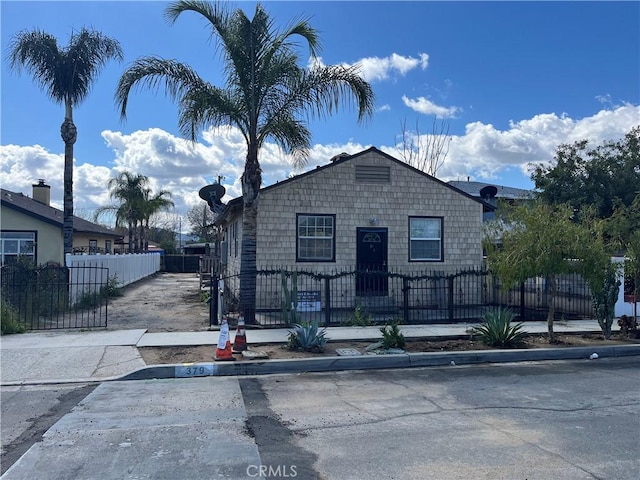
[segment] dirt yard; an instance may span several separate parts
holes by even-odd
[[[200,301],[199,284],[198,274],[170,273],[159,273],[123,288],[123,296],[110,299],[108,306],[108,330],[129,329],[145,329],[149,332],[196,331],[208,330],[209,325],[209,318],[208,305]]]
[[[190,347],[165,347],[139,348],[140,353],[147,364],[167,364],[197,362],[212,362],[215,352],[215,346],[194,346]],[[528,338],[525,348],[556,348],[586,346],[593,346],[595,350],[598,346],[619,344],[640,343],[640,340],[627,339],[613,333],[611,341],[604,341],[601,335],[593,334],[584,335],[556,335],[557,343],[549,344],[546,335],[533,335]],[[336,349],[354,348],[364,354],[366,348],[373,342],[329,342],[322,353],[313,353],[292,351],[288,350],[282,344],[250,345],[250,349],[267,353],[270,359],[304,358],[336,355]],[[409,340],[404,351],[415,353],[420,352],[462,351],[473,350],[486,350],[491,349],[477,340],[460,339],[462,340]],[[243,360],[242,355],[238,354],[233,356],[239,361]]]

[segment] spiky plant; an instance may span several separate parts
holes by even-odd
[[[287,345],[289,350],[305,351],[310,352],[322,352],[327,341],[326,336],[326,328],[320,329],[317,321],[311,322],[295,323],[293,330],[289,330],[288,344]]]
[[[515,348],[520,347],[524,344],[527,332],[523,330],[524,326],[523,323],[511,324],[515,316],[511,310],[503,308],[497,308],[485,312],[483,316],[483,323],[479,326],[473,328],[472,333],[478,335],[483,343],[490,347],[511,348]]]

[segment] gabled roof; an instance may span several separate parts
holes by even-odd
[[[63,212],[55,208],[39,202],[21,193],[18,193],[3,189],[0,189],[0,202],[2,205],[26,215],[58,227],[62,228],[63,224]],[[91,233],[120,238],[121,235],[110,229],[75,216],[73,218],[74,231],[80,233]]]
[[[496,187],[497,191],[495,198],[510,199],[508,200],[527,199],[533,198],[534,192],[530,190],[498,185],[494,184],[474,181],[450,181],[449,184],[475,197],[480,198],[480,190],[485,187],[490,186]]]
[[[450,184],[428,174],[372,146],[369,148],[355,154],[351,155],[344,153],[334,156],[329,163],[295,176],[260,189],[260,193],[275,189],[288,183],[294,182],[304,177],[320,171],[328,169],[340,164],[350,161],[368,153],[374,152],[384,157],[390,161],[409,169],[420,175],[444,186],[483,205],[486,210],[496,210],[495,206],[488,203],[479,198],[479,196],[474,196]],[[243,209],[242,197],[236,197],[228,202],[225,211],[220,214],[214,223],[219,224],[232,210]]]

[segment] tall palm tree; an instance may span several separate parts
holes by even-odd
[[[137,244],[138,244],[135,234],[138,226],[143,220],[143,214],[145,194],[149,180],[146,176],[132,173],[127,171],[123,171],[115,177],[111,178],[108,183],[111,199],[117,202],[115,204],[101,207],[97,209],[94,216],[95,220],[101,217],[104,213],[109,212],[115,214],[115,219],[116,227],[122,227],[126,225],[128,232],[128,252],[131,253],[138,250]]]
[[[142,207],[142,219],[140,239],[141,239],[141,249],[146,252],[148,249],[148,243],[146,239],[146,234],[149,229],[149,222],[152,217],[159,212],[167,210],[175,205],[171,198],[171,193],[166,190],[162,190],[153,195],[151,189],[145,189],[143,193],[144,197]]]
[[[312,136],[307,123],[298,117],[303,114],[320,117],[337,110],[341,102],[357,104],[359,121],[373,114],[374,94],[369,84],[360,76],[356,67],[318,65],[310,69],[299,66],[296,41],[299,36],[308,44],[311,56],[315,58],[319,52],[318,35],[305,18],[298,20],[282,31],[276,29],[273,20],[259,3],[256,7],[253,19],[249,19],[241,9],[230,11],[223,2],[212,3],[200,0],[183,0],[170,4],[165,11],[165,18],[173,24],[183,12],[192,11],[204,17],[218,45],[224,64],[225,84],[219,87],[206,82],[190,67],[177,61],[152,56],[139,58],[124,72],[117,87],[116,100],[124,120],[131,89],[135,86],[144,86],[156,91],[163,86],[167,95],[179,103],[179,127],[182,134],[195,142],[199,132],[209,126],[233,125],[241,131],[247,146],[244,171],[241,177],[243,200],[243,225],[240,288],[241,309],[247,323],[254,323],[256,294],[256,243],[258,195],[262,183],[259,150],[267,138],[271,138],[286,152],[293,155],[294,161],[302,162],[308,154]]]
[[[111,59],[122,60],[123,54],[119,42],[100,33],[83,27],[79,32],[72,32],[68,45],[60,49],[55,37],[41,30],[21,31],[13,36],[9,47],[10,63],[11,68],[19,72],[23,66],[32,75],[34,79],[54,102],[65,106],[65,117],[61,127],[61,135],[65,145],[63,204],[63,234],[65,255],[72,252],[73,238],[73,150],[77,137],[77,129],[73,121],[73,108],[78,105],[87,97],[100,69]]]

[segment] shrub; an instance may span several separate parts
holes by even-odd
[[[301,324],[295,323],[293,330],[289,330],[288,342],[287,346],[289,350],[294,350],[312,352],[322,352],[327,341],[326,336],[326,329],[319,330],[318,324],[317,320],[312,322],[305,322]]]
[[[121,288],[120,283],[116,275],[109,278],[107,284],[106,289],[106,293],[109,298],[120,297],[124,295]]]
[[[515,316],[509,309],[497,308],[484,313],[482,325],[473,328],[472,333],[478,335],[483,343],[491,347],[510,348],[516,348],[523,345],[527,334],[523,329],[524,325],[521,322],[513,325],[511,323]]]
[[[370,313],[365,310],[365,309],[358,305],[356,306],[352,315],[346,320],[341,324],[344,326],[369,326],[373,325],[372,317]]]
[[[632,316],[622,315],[617,322],[620,327],[621,334],[627,337],[634,338],[638,338],[640,332],[638,329],[636,319]]]
[[[5,301],[0,301],[0,330],[1,334],[5,334],[22,333],[28,330],[27,325],[19,320],[18,314],[14,308],[10,304]]]
[[[390,349],[395,348],[400,349],[404,349],[406,342],[404,335],[401,333],[397,323],[394,322],[389,325],[387,325],[380,327],[380,331],[382,334],[382,347],[385,349]]]

